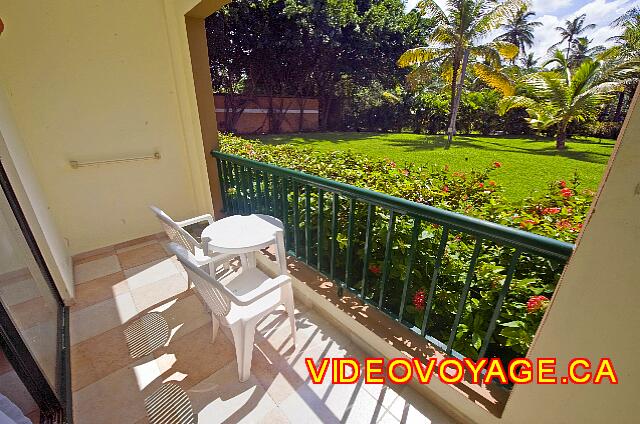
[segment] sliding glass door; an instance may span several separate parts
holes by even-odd
[[[2,188],[0,192],[0,346],[40,409],[44,421],[55,422],[70,422],[70,417],[64,418],[63,410],[68,400],[66,349],[67,343],[65,333],[67,312],[57,291],[2,165],[0,161],[0,181]]]

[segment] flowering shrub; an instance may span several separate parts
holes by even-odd
[[[551,182],[547,190],[535,198],[528,198],[519,204],[511,204],[504,199],[501,188],[490,176],[509,164],[497,162],[489,163],[485,170],[466,172],[451,171],[447,166],[439,168],[396,163],[391,160],[374,159],[348,152],[320,153],[307,148],[288,145],[269,146],[230,136],[222,136],[222,151],[323,177],[437,207],[450,210],[568,242],[574,242],[581,228],[593,196],[591,192],[580,190],[579,179]],[[425,308],[436,263],[436,256],[443,229],[436,224],[421,222],[417,246],[412,246],[413,218],[396,215],[390,267],[384,292],[380,294],[389,217],[388,211],[376,207],[372,225],[370,259],[364,271],[364,235],[366,231],[367,205],[357,203],[354,209],[353,250],[350,266],[350,289],[364,292],[366,298],[377,303],[382,295],[382,309],[395,316],[400,312],[409,251],[416,250],[405,303],[403,322],[420,330],[424,326]],[[505,359],[525,355],[556,285],[562,265],[534,255],[521,254],[498,320],[498,325],[491,338],[487,354]],[[454,341],[454,349],[467,356],[477,356],[505,279],[514,249],[484,241],[473,275],[470,290]],[[441,265],[426,328],[428,334],[444,343],[448,341],[476,240],[467,234],[451,231]],[[343,201],[338,203],[338,224],[336,262],[336,278],[344,282],[346,274],[345,254],[349,240],[347,235],[348,205]],[[316,231],[311,231],[312,257],[306,259],[313,264],[319,263],[321,271],[328,273],[331,242],[328,238],[319,244]],[[311,227],[317,229],[317,193],[314,189],[310,194]],[[330,228],[332,200],[326,196],[324,204],[324,228]],[[305,244],[304,219],[299,224],[299,247]],[[305,195],[300,194],[298,209],[305,210]],[[295,242],[289,233],[289,245]]]

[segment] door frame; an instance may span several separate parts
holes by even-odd
[[[45,281],[50,288],[58,306],[58,324],[56,376],[58,386],[56,388],[61,397],[60,400],[50,385],[3,305],[0,302],[0,346],[8,360],[38,406],[40,410],[43,422],[58,423],[72,423],[70,363],[69,312],[68,307],[64,303],[55,284],[17,198],[4,167],[2,157],[0,157],[0,188],[6,198],[34,259]]]

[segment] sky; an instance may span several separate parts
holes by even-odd
[[[562,26],[565,21],[585,13],[587,16],[585,24],[593,23],[597,25],[596,29],[586,32],[587,37],[593,40],[592,45],[611,45],[606,40],[610,37],[618,34],[620,30],[610,26],[611,22],[628,10],[634,7],[640,7],[640,0],[532,0],[531,10],[536,13],[534,20],[544,23],[534,31],[535,38],[534,45],[527,52],[533,52],[536,57],[543,57],[547,55],[548,48],[561,39],[554,27]],[[417,4],[419,0],[407,0],[406,8],[411,9]],[[447,2],[443,0],[435,0],[442,6]]]

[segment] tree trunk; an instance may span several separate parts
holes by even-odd
[[[614,122],[620,122],[621,120],[621,116],[622,108],[624,103],[625,95],[625,91],[621,91],[618,96],[618,100],[615,113],[613,119]]]
[[[556,146],[557,150],[563,150],[566,148],[567,128],[568,123],[562,121],[559,125],[556,137]]]
[[[466,70],[469,54],[469,50],[465,50],[463,57],[459,82],[457,82],[455,97],[452,107],[450,124],[448,130],[448,138],[446,148],[448,149],[452,142],[453,137],[456,132],[456,123],[457,115],[459,107],[461,95],[466,74]]]

